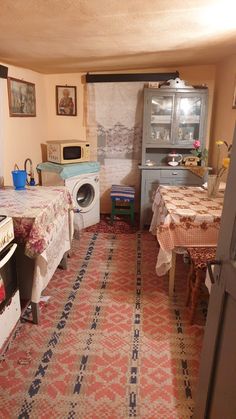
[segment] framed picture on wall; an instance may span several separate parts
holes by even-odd
[[[56,111],[57,115],[68,116],[76,116],[77,114],[77,103],[76,90],[76,86],[58,86],[57,84],[56,89]]]
[[[8,89],[9,109],[9,113],[11,117],[36,117],[36,107],[35,88],[35,84],[21,80],[9,77],[8,80]]]
[[[234,91],[233,95],[233,99],[232,108],[236,108],[236,76],[235,78]]]

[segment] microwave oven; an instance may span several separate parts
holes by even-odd
[[[50,162],[62,164],[75,163],[90,161],[90,144],[84,141],[74,140],[64,140],[60,141],[47,141],[47,160]]]

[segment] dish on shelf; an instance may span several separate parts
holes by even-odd
[[[150,160],[146,160],[146,164],[145,162],[146,166],[155,166],[155,162]]]
[[[176,161],[169,161],[168,164],[169,165],[174,167],[179,165],[180,164]]]

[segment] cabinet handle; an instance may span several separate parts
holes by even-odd
[[[177,175],[179,173],[177,172],[172,172],[172,175]]]

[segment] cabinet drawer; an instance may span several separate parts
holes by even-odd
[[[146,169],[142,170],[142,179],[156,181],[160,179],[160,171],[159,169],[155,169],[151,170],[149,169],[145,170]]]
[[[188,171],[184,169],[183,170],[179,169],[161,169],[160,172],[160,178],[168,178],[185,179],[188,175]]]
[[[165,169],[167,170],[161,169],[160,172],[160,183],[166,184],[170,182],[170,184],[175,185],[192,185],[192,186],[196,185],[200,185],[204,182],[203,178],[202,178],[198,176],[186,169]]]

